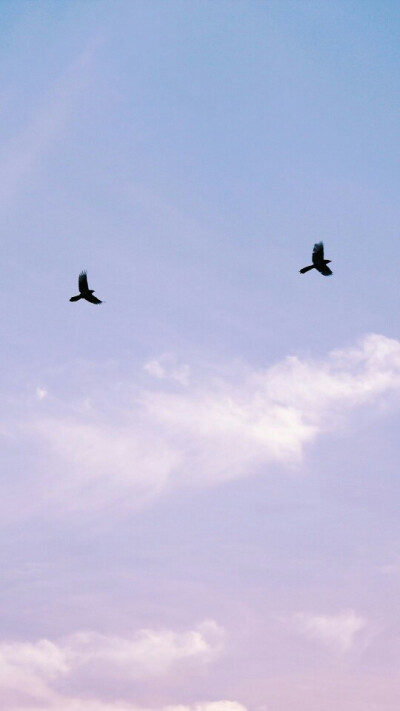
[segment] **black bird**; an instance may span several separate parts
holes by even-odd
[[[86,271],[82,271],[79,276],[78,285],[80,293],[79,295],[71,297],[69,301],[73,302],[84,299],[94,304],[99,304],[103,302],[94,296],[94,290],[90,290],[88,286],[87,274]]]
[[[332,261],[324,259],[324,246],[322,241],[315,244],[313,250],[312,256],[312,260],[313,264],[303,268],[299,270],[303,274],[314,268],[322,274],[326,276],[332,275],[332,270],[326,265]]]

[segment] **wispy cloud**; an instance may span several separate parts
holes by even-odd
[[[196,665],[209,664],[222,652],[224,641],[224,631],[213,621],[206,621],[191,631],[180,633],[168,630],[142,630],[130,637],[109,636],[92,632],[79,632],[56,642],[44,639],[36,642],[14,642],[0,643],[0,691],[2,703],[7,704],[7,709],[23,709],[26,703],[30,708],[57,709],[70,709],[81,708],[79,699],[69,695],[67,690],[76,688],[76,681],[86,698],[92,699],[93,708],[110,709],[125,708],[125,704],[102,704],[99,688],[107,679],[118,680],[119,695],[122,700],[124,684],[145,678],[158,677],[168,674],[172,667],[190,662]],[[213,711],[213,704],[204,704],[204,710]],[[59,693],[61,681],[63,693]],[[227,702],[226,711],[231,711]],[[193,708],[203,709],[203,705]]]
[[[295,629],[300,633],[325,645],[337,648],[343,652],[349,651],[355,640],[357,634],[363,630],[367,624],[367,620],[352,610],[347,610],[335,615],[326,615],[299,613],[294,616],[292,621]]]
[[[13,707],[13,711],[247,711],[246,707],[239,703],[227,700],[199,703],[190,706],[181,704],[158,707],[146,708],[121,701],[109,702],[87,698],[81,699],[74,698],[66,699],[59,696],[44,706],[41,704],[40,706],[34,705]]]
[[[179,363],[174,355],[170,353],[165,353],[158,357],[149,360],[144,366],[144,370],[151,376],[158,379],[170,379],[179,383],[185,386],[189,385],[190,369],[189,365]]]
[[[128,383],[126,391],[131,393],[134,384],[136,397],[104,396],[104,381],[99,386],[99,405],[94,397],[90,405],[75,403],[73,408],[48,396],[40,402],[40,409],[23,425],[9,425],[16,439],[27,437],[46,445],[46,472],[35,486],[35,496],[68,508],[95,509],[117,501],[124,507],[136,507],[169,487],[183,485],[208,486],[246,476],[272,463],[295,467],[301,462],[305,447],[313,443],[320,434],[342,426],[346,415],[363,406],[377,408],[400,391],[400,342],[377,335],[368,335],[358,346],[332,352],[323,360],[302,360],[293,356],[265,370],[242,369],[224,377],[214,371],[192,377],[191,384],[185,388],[157,379],[157,388],[139,390],[136,383]],[[50,486],[55,475],[58,487]]]
[[[89,70],[92,64],[98,42],[94,41],[82,52],[54,85],[50,87],[40,107],[32,109],[30,118],[27,123],[9,142],[0,155],[0,208],[6,208],[14,201],[25,180],[34,167],[39,163],[41,158],[51,145],[63,135],[78,97],[87,85],[89,80]]]

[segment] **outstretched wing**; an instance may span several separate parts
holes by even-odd
[[[322,274],[326,276],[332,275],[333,273],[331,269],[326,265],[325,265],[317,270]]]
[[[92,294],[90,293],[88,293],[85,297],[86,300],[94,304],[100,304],[103,302],[100,300]]]
[[[322,261],[324,258],[324,246],[322,241],[320,242],[315,244],[313,249],[313,253],[312,256],[313,262],[318,261]]]
[[[87,275],[86,271],[82,271],[79,276],[78,283],[80,292],[83,293],[87,292],[89,289],[88,284]]]

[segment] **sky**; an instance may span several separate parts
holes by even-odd
[[[0,1],[0,202],[2,274],[0,293],[0,702],[5,711],[333,711],[397,711],[400,705],[400,523],[399,514],[400,338],[399,241],[400,4],[392,0],[67,0]],[[298,272],[310,262],[313,244],[323,239],[334,276]],[[69,302],[83,268],[102,305]]]

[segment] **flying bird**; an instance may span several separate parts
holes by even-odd
[[[332,275],[332,270],[326,265],[332,261],[324,259],[324,246],[322,241],[315,244],[313,250],[312,256],[312,260],[313,264],[300,269],[300,273],[304,274],[305,273],[314,268],[322,274],[326,276]]]
[[[84,299],[94,304],[99,304],[103,302],[94,296],[94,290],[90,290],[88,284],[87,275],[87,271],[82,271],[79,276],[78,282],[78,286],[80,294],[76,296],[71,297],[70,300],[71,302],[75,302],[81,299]]]

